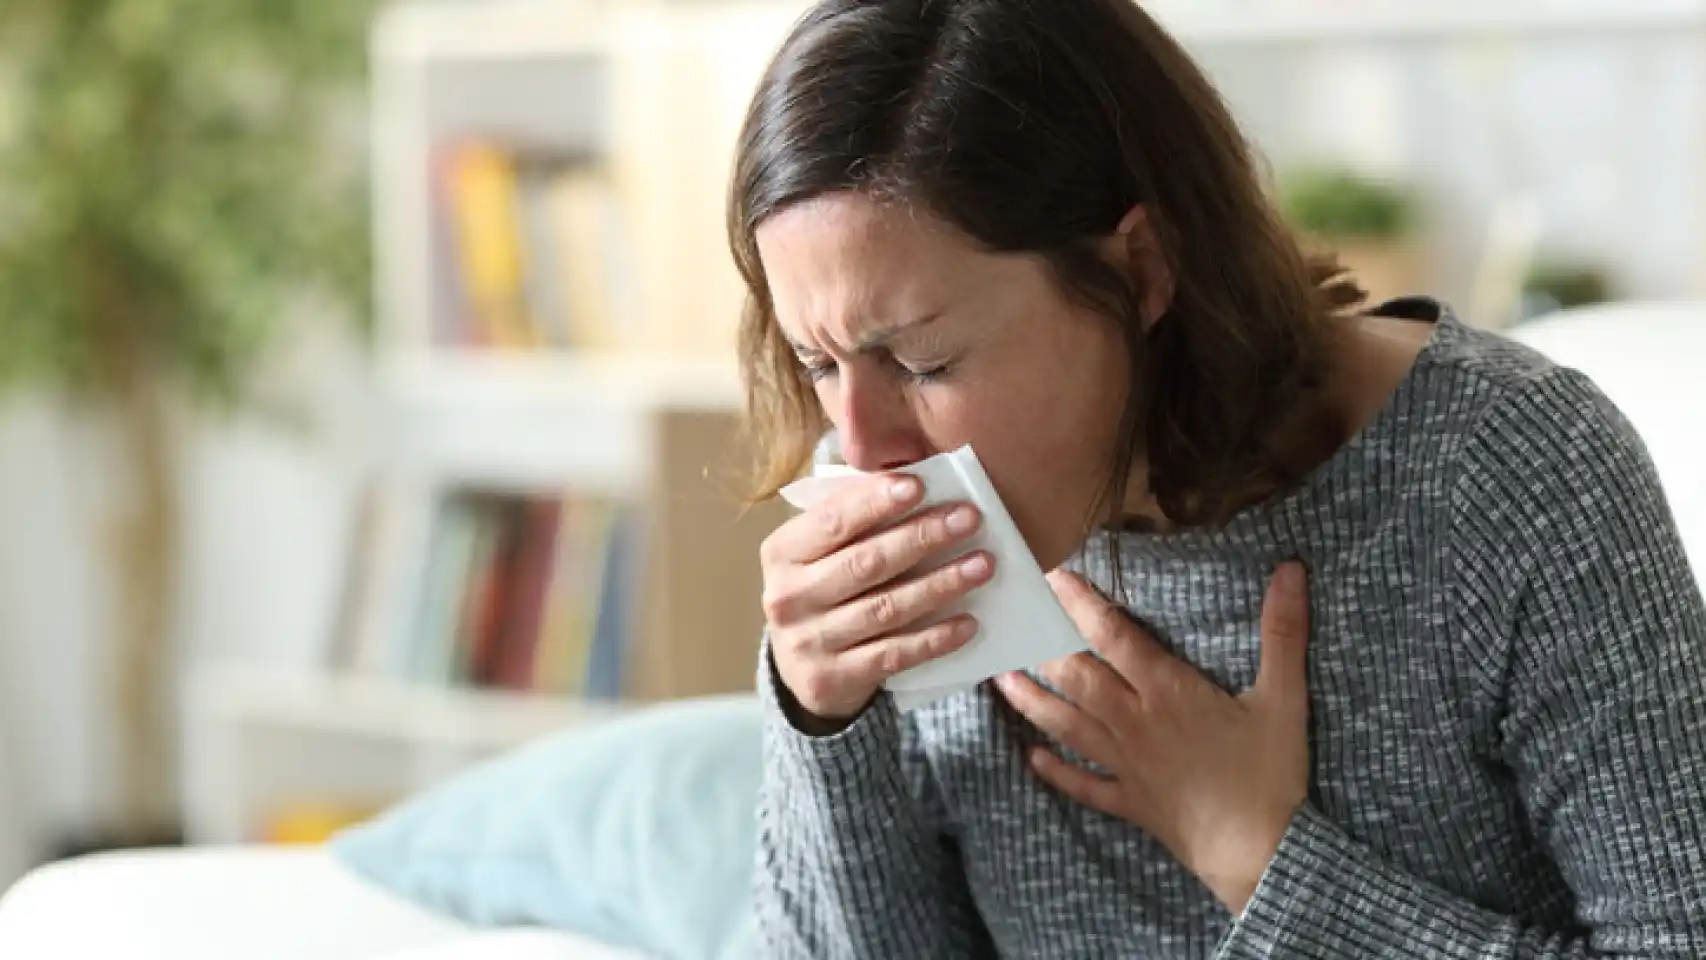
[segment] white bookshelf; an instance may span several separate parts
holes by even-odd
[[[426,1],[394,5],[375,20],[371,37],[373,193],[378,325],[376,380],[386,426],[374,458],[384,475],[428,500],[458,486],[518,491],[572,490],[641,501],[646,511],[649,591],[636,620],[635,700],[609,704],[514,692],[446,688],[340,670],[259,670],[213,665],[188,680],[183,753],[186,822],[192,841],[207,843],[249,842],[284,805],[328,801],[375,807],[430,786],[475,763],[558,730],[607,721],[649,700],[750,687],[759,623],[755,540],[772,512],[736,520],[731,503],[712,502],[706,466],[727,445],[727,427],[743,401],[731,343],[740,294],[721,234],[722,168],[682,145],[731,153],[740,105],[763,63],[752,51],[792,19],[778,5],[684,7],[641,0],[490,0],[474,4]],[[624,322],[637,324],[644,348],[591,353],[560,349],[517,351],[446,344],[435,337],[432,156],[440,141],[468,131],[609,165],[634,207],[639,278],[648,296]],[[702,634],[708,651],[732,650],[730,657],[660,654],[665,638]],[[409,595],[375,608],[362,628],[390,632],[410,608]],[[649,326],[689,314],[707,317],[677,337]],[[417,518],[405,555],[424,549]]]

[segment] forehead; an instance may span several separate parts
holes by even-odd
[[[879,203],[859,193],[832,194],[791,207],[760,225],[756,238],[780,324],[796,340],[812,327],[838,332],[888,325],[919,313],[940,311],[1000,281],[1004,259],[980,251],[961,234],[927,214],[894,204]]]

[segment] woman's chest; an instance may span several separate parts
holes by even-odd
[[[1430,599],[1440,593],[1419,582],[1361,583],[1352,578],[1347,585],[1314,586],[1310,657],[1311,803],[1402,870],[1492,908],[1521,911],[1538,852],[1523,832],[1515,794],[1496,761],[1496,705],[1486,696],[1473,665],[1453,656],[1450,620]],[[1231,920],[1206,889],[1143,831],[1057,795],[1035,779],[1023,762],[1024,752],[1044,738],[986,687],[959,709],[920,719],[933,775],[946,808],[970,886],[997,942],[1014,955],[1211,957]],[[1251,686],[1261,663],[1260,620],[1264,578],[1252,574],[1245,582],[1220,578],[1221,589],[1132,590],[1138,615],[1175,654],[1195,665],[1232,696]]]

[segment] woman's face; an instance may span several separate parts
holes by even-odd
[[[1040,258],[983,253],[960,233],[930,217],[846,191],[792,207],[761,225],[756,235],[779,325],[815,382],[816,392],[850,466],[869,471],[896,468],[971,444],[1043,569],[1053,569],[1082,546],[1088,512],[1104,485],[1129,381],[1123,339],[1114,322],[1065,298]]]

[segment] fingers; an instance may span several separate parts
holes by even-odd
[[[968,616],[959,616],[924,629],[859,645],[841,654],[831,672],[839,673],[844,683],[874,687],[879,686],[898,673],[940,658],[964,647],[976,635],[978,626],[975,620]]]
[[[1135,691],[1110,665],[1092,655],[1081,654],[1043,665],[1038,671],[1060,694],[1092,716],[1108,721],[1115,721],[1132,716],[1138,703]]]
[[[1174,661],[1139,624],[1132,620],[1124,608],[1108,600],[1077,575],[1056,570],[1048,578],[1062,604],[1087,642],[1134,687],[1150,672]]]
[[[1122,799],[1120,783],[1110,777],[1102,776],[1064,760],[1046,748],[1036,748],[1029,754],[1033,768],[1042,779],[1063,794],[1081,804],[1115,816],[1119,815]]]
[[[916,578],[884,587],[831,609],[821,618],[815,640],[822,652],[831,653],[849,648],[872,638],[902,630],[988,582],[994,571],[994,559],[989,553],[978,551]]]
[[[1302,563],[1293,561],[1282,565],[1273,578],[1265,598],[1261,620],[1261,665],[1254,691],[1259,696],[1289,707],[1307,710],[1307,649],[1309,629],[1308,574]]]
[[[1024,674],[1015,672],[1002,675],[998,680],[1000,689],[1011,705],[1054,741],[1097,762],[1104,762],[1116,755],[1116,741],[1108,727],[1084,710],[1040,686]]]
[[[826,501],[788,522],[766,540],[762,552],[765,584],[763,607],[777,674],[807,714],[824,719],[844,719],[858,714],[888,677],[962,648],[974,633],[961,619],[926,629],[913,629],[942,607],[992,578],[994,558],[981,551],[915,577],[908,574],[976,533],[982,517],[969,503],[917,512],[925,493],[916,477],[868,477],[844,485]]]
[[[766,564],[806,564],[822,559],[863,537],[872,530],[901,518],[923,499],[922,483],[911,476],[878,476],[845,483],[823,502],[783,524],[764,544]]]
[[[795,596],[799,603],[808,609],[828,609],[866,593],[907,573],[926,559],[971,536],[981,519],[979,512],[970,504],[948,506],[922,514],[846,548],[801,570]],[[902,619],[889,624],[897,627],[911,621]]]

